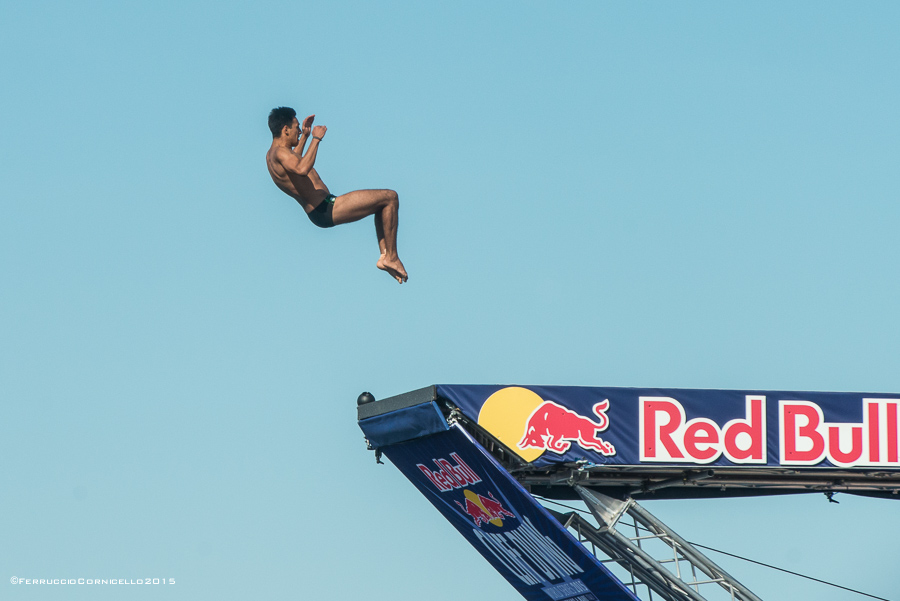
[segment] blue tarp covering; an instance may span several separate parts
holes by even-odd
[[[621,388],[606,387],[500,386],[438,385],[438,395],[459,407],[462,412],[535,467],[582,460],[592,464],[624,466],[773,466],[799,470],[820,468],[869,469],[876,467],[880,471],[900,471],[900,394]]]
[[[434,402],[428,402],[359,421],[359,425],[364,432],[370,444],[377,448],[447,430],[447,422]]]

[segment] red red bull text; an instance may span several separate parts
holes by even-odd
[[[596,422],[552,401],[545,401],[531,414],[526,424],[524,436],[518,444],[518,448],[537,448],[547,450],[557,454],[564,454],[571,446],[573,441],[586,450],[594,450],[606,456],[615,455],[614,446],[598,437],[597,433],[606,430],[609,425],[609,418],[605,415],[610,403],[607,399],[593,406],[593,412],[600,420]]]
[[[827,423],[821,408],[815,403],[801,400],[779,401],[779,465],[816,465],[826,460],[839,467],[900,465],[900,445],[897,440],[900,429],[900,399],[863,399],[862,423]],[[684,408],[677,400],[667,397],[641,397],[639,422],[640,436],[640,461],[648,462],[707,464],[717,460],[723,455],[734,464],[767,464],[766,396],[746,395],[745,418],[731,420],[721,427],[710,419],[703,417],[686,420]]]
[[[455,461],[456,465],[451,464],[448,460],[441,458],[431,460],[438,466],[439,471],[433,471],[421,463],[416,466],[440,492],[444,492],[465,487],[480,482],[480,477],[461,459],[457,453],[451,453],[450,457]]]
[[[900,462],[898,447],[898,422],[900,400],[890,399],[863,399],[863,423],[826,423],[822,411],[818,405],[805,401],[780,401],[779,407],[780,427],[780,460],[782,465],[814,465],[825,459],[839,467],[866,466],[897,466]]]
[[[731,420],[721,428],[710,419],[700,417],[687,421],[683,407],[677,400],[667,397],[640,397],[640,460],[648,462],[682,462],[703,464],[715,461],[724,453],[730,461],[740,464],[766,464],[766,445],[765,396],[746,396],[746,418]]]

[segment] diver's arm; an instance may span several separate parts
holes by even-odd
[[[314,165],[320,140],[325,134],[326,130],[325,126],[315,126],[312,133],[312,140],[306,153],[301,157],[292,152],[288,152],[279,158],[285,169],[295,174],[306,177]]]
[[[315,115],[310,115],[304,120],[301,126],[301,131],[297,145],[292,151],[297,155],[302,157],[305,146],[310,134],[312,125]]]

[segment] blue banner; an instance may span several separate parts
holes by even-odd
[[[385,455],[488,561],[529,601],[638,601],[636,597],[578,542],[474,440],[457,425],[449,430],[382,448]]]
[[[537,467],[584,460],[591,464],[625,466],[767,466],[802,470],[807,468],[876,469],[889,472],[900,471],[900,394],[761,391],[571,387],[469,386],[439,385],[436,393],[460,408],[464,415],[493,435],[519,457]]]

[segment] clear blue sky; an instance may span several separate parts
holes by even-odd
[[[0,190],[0,468],[0,597],[14,599],[242,600],[247,599],[518,599],[517,594],[391,466],[376,466],[355,423],[355,397],[365,389],[381,398],[437,382],[900,392],[898,339],[900,8],[889,2],[841,3],[377,2],[35,2],[5,2],[0,9]],[[690,540],[896,599],[900,504],[842,495],[838,506],[816,497],[648,503],[648,508]],[[401,194],[399,250],[411,277],[402,287],[374,267],[378,252],[371,220],[325,232],[311,225],[298,206],[273,187],[265,168],[268,110],[284,103],[328,126],[316,166],[334,192],[389,186]],[[848,600],[849,594],[713,556],[765,599]],[[175,586],[12,586],[11,578],[175,578]]]

